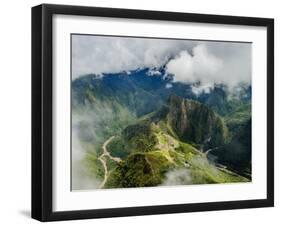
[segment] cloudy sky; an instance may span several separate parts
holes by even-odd
[[[166,64],[166,73],[174,74],[174,82],[195,83],[201,83],[199,89],[203,89],[211,87],[215,84],[224,84],[233,87],[241,82],[246,83],[250,83],[251,79],[251,43],[245,43],[218,42],[202,41],[180,40],[157,39],[139,38],[118,37],[83,35],[72,35],[72,78],[74,79],[85,74],[94,73],[94,74],[113,73],[147,67],[156,69]]]

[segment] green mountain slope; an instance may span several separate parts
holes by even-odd
[[[244,126],[251,119],[251,92],[250,88],[242,90],[238,97],[230,98],[224,86],[217,86],[209,92],[196,95],[192,92],[190,85],[172,81],[161,71],[162,75],[152,76],[147,75],[148,69],[135,70],[129,74],[125,72],[114,74],[108,74],[101,77],[94,75],[88,75],[80,77],[72,82],[72,129],[73,139],[78,139],[81,147],[86,154],[80,163],[85,165],[89,174],[101,180],[107,177],[104,187],[112,188],[117,187],[131,187],[178,184],[222,183],[244,181],[249,181],[231,171],[239,172],[247,177],[251,170],[251,147],[243,141],[249,139],[251,127]],[[113,157],[121,158],[121,162],[105,154],[101,160],[100,157],[104,152],[103,145],[111,136],[115,136],[107,145],[107,149]],[[104,167],[104,161],[107,166],[107,173]],[[178,179],[171,182],[171,178]],[[168,83],[170,88],[166,88]]]
[[[251,119],[250,119],[242,126],[240,128],[236,134],[235,134],[230,143],[225,145],[222,147],[217,149],[210,152],[211,156],[210,158],[215,158],[215,161],[220,163],[223,164],[227,165],[234,170],[250,178],[251,176],[251,136]]]
[[[113,156],[123,157],[123,159],[110,174],[105,187],[109,188],[116,187],[140,187],[161,185],[165,185],[168,175],[172,172],[179,170],[187,170],[185,176],[188,176],[188,180],[184,178],[176,183],[183,184],[223,183],[247,181],[247,179],[236,174],[224,168],[216,166],[208,161],[206,154],[200,151],[194,146],[188,143],[190,141],[196,143],[204,141],[205,137],[199,137],[200,134],[210,131],[209,136],[212,132],[216,131],[215,137],[221,145],[225,140],[226,131],[222,120],[211,110],[202,106],[200,103],[175,97],[171,97],[167,106],[143,119],[137,123],[129,126],[123,131],[121,136],[116,139],[114,144],[109,146],[109,150]],[[175,115],[180,118],[180,122],[184,125],[184,129],[178,128],[173,119]],[[195,114],[202,116],[202,121],[195,119]],[[199,126],[206,127],[198,130],[190,129],[191,128],[199,128]],[[120,156],[120,147],[123,147],[123,152]],[[207,122],[202,122],[205,116]],[[194,133],[199,135],[193,137]],[[213,141],[212,145],[216,144]]]

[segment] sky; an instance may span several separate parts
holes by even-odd
[[[89,73],[101,75],[104,73],[116,73],[124,71],[128,71],[147,67],[152,69],[157,75],[157,68],[166,65],[166,73],[174,75],[174,82],[181,82],[190,84],[194,84],[194,92],[206,91],[211,88],[216,84],[224,84],[231,88],[236,86],[241,83],[247,84],[251,84],[251,43],[201,41],[148,38],[122,37],[87,35],[72,35],[72,80]]]

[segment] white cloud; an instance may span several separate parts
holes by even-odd
[[[193,84],[191,88],[193,93],[197,95],[199,95],[204,91],[206,93],[210,93],[210,92],[213,87],[213,85],[207,84],[204,85],[200,84]]]
[[[235,87],[238,83],[244,83],[249,84],[251,81],[251,44],[245,43],[218,42],[208,41],[175,40],[161,39],[137,38],[102,36],[77,35],[72,35],[72,78],[74,79],[80,76],[90,73],[98,74],[109,73],[128,72],[135,69],[147,67],[151,69],[149,73],[152,75],[158,73],[157,68],[167,64],[167,72],[173,74],[175,82],[194,83],[193,91],[196,93],[207,91],[216,84],[224,84],[231,88]]]
[[[165,175],[166,177],[165,181],[160,185],[164,186],[179,185],[187,185],[192,184],[192,180],[189,169],[183,168],[181,169],[175,169],[170,171]]]
[[[102,181],[98,176],[93,173],[85,163],[87,160],[87,154],[90,154],[88,150],[85,149],[85,145],[81,145],[84,143],[89,144],[89,140],[90,142],[94,141],[94,144],[98,139],[98,134],[97,134],[100,129],[100,124],[99,122],[103,119],[108,117],[112,114],[112,110],[106,106],[95,111],[91,111],[86,107],[78,112],[74,110],[72,112],[72,190],[79,190],[98,189]],[[84,128],[81,129],[80,124],[87,125],[87,128],[92,128],[88,130]],[[96,154],[93,146],[92,148],[92,154]]]
[[[249,68],[245,68],[245,62],[238,64],[241,62],[241,58],[235,59],[232,57],[225,55],[217,56],[211,52],[206,44],[199,44],[193,48],[192,55],[187,51],[181,51],[175,58],[168,62],[167,67],[167,73],[174,74],[174,82],[181,82],[189,84],[194,84],[192,89],[195,94],[198,94],[204,90],[205,92],[209,92],[211,88],[213,88],[215,84],[223,84],[227,85],[230,89],[242,82],[249,83],[251,75],[250,71],[251,63],[249,58],[246,63]]]
[[[98,188],[101,182],[95,175],[90,175],[89,171],[83,162],[86,152],[81,145],[78,137],[78,133],[77,128],[73,125],[72,132],[72,190],[91,189]]]
[[[167,83],[165,87],[165,88],[169,89],[173,87],[174,86],[170,83]]]
[[[150,70],[146,73],[150,76],[159,75],[161,75],[161,72],[157,70],[153,69],[151,70]]]
[[[72,78],[74,79],[82,75],[92,73],[96,74],[109,73],[117,73],[123,71],[129,71],[144,67],[157,68],[166,63],[170,58],[175,56],[181,49],[192,49],[192,47],[196,45],[195,41],[168,40],[160,39],[134,38],[100,36],[74,35],[72,37]]]

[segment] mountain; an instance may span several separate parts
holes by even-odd
[[[167,100],[171,95],[175,95],[184,98],[195,100],[207,106],[223,117],[233,114],[239,109],[246,108],[251,105],[251,86],[242,85],[232,93],[236,95],[230,94],[225,85],[216,85],[207,92],[205,91],[199,94],[193,94],[191,84],[189,84],[178,82],[173,82],[173,75],[167,75],[163,67],[157,70],[158,73],[152,74],[151,69],[147,68],[127,72],[123,72],[112,74],[103,74],[101,77],[94,74],[85,75],[76,79],[72,82],[72,101],[73,107],[84,105],[91,104],[98,100],[108,102],[115,102],[127,108],[132,112],[139,117],[159,109]]]
[[[210,152],[211,156],[212,159],[221,164],[227,165],[232,169],[240,173],[249,177],[250,177],[251,173],[251,148],[252,150],[251,141],[251,119],[250,119],[242,126],[241,126],[239,130],[232,139],[230,143],[227,144],[220,148],[214,150]]]
[[[228,131],[226,127],[222,118],[207,106],[196,101],[189,100],[187,99],[183,99],[173,95],[169,99],[169,103],[168,107],[169,111],[167,115],[167,120],[170,125],[181,140],[187,142],[191,142],[197,144],[202,144],[202,149],[208,149],[213,147],[219,146],[227,142],[228,136]]]
[[[173,183],[180,184],[188,184],[238,182],[250,180],[238,174],[246,175],[249,179],[251,156],[249,141],[251,126],[247,124],[251,117],[251,87],[243,85],[233,95],[224,85],[216,85],[207,92],[196,94],[192,93],[192,85],[179,82],[173,82],[173,76],[166,74],[164,68],[158,69],[156,73],[147,68],[126,72],[98,75],[91,74],[80,77],[72,81],[72,143],[77,141],[86,154],[81,164],[85,164],[90,174],[100,180],[108,179],[104,182],[104,187],[110,188],[117,187],[132,187],[165,185]],[[171,182],[171,178],[177,178],[177,182]]]
[[[210,109],[200,103],[175,96],[171,96],[168,101],[167,105],[155,112],[143,118],[136,123],[125,128],[115,144],[108,147],[111,153],[114,157],[117,151],[120,155],[120,146],[124,151],[122,156],[124,159],[116,168],[112,170],[105,186],[109,188],[112,187],[133,187],[154,186],[164,184],[167,179],[167,175],[171,172],[175,172],[185,170],[187,175],[176,182],[180,184],[193,184],[216,183],[247,181],[248,180],[224,168],[220,168],[210,163],[207,158],[205,153],[197,149],[195,146],[203,145],[207,137],[209,137],[209,146],[214,145],[221,145],[225,143],[226,139],[227,130],[221,118]],[[198,144],[194,146],[191,144]]]
[[[212,110],[204,105],[198,102],[192,100],[184,99],[174,95],[171,95],[166,104],[160,110],[151,113],[147,116],[139,123],[131,125],[124,129],[123,134],[128,141],[134,139],[133,143],[140,146],[145,151],[150,149],[150,146],[145,144],[147,141],[150,145],[155,143],[155,139],[150,136],[152,123],[161,125],[161,129],[165,131],[176,139],[193,144],[199,148],[205,150],[214,147],[220,146],[226,143],[228,139],[228,131],[223,119]]]
[[[131,76],[126,74],[111,74],[105,75],[101,78],[97,77],[94,75],[88,75],[78,79],[74,80],[72,86],[72,94],[73,106],[82,105],[93,104],[97,101],[108,103],[117,103],[128,109],[131,112],[139,116],[143,115],[155,110],[157,106],[161,106],[163,102],[161,96],[155,95],[154,93],[144,89],[145,85],[136,78],[140,76],[145,72],[140,71],[135,76]],[[156,87],[162,86],[163,81],[155,77],[153,82],[146,81],[147,84],[153,85]],[[151,87],[145,87],[148,89]],[[150,77],[146,76],[148,78]]]

